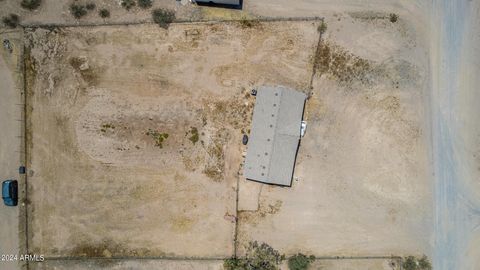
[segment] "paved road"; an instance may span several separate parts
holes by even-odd
[[[438,68],[438,74],[433,74],[432,89],[432,112],[433,160],[436,186],[435,191],[435,233],[434,270],[469,270],[480,269],[480,250],[479,233],[480,217],[479,182],[478,160],[474,158],[479,154],[480,132],[478,118],[480,98],[478,88],[474,82],[478,83],[480,47],[478,43],[478,36],[479,22],[477,17],[480,16],[478,2],[466,0],[433,0],[434,7],[433,26],[438,26],[438,29],[432,29],[432,69]]]
[[[18,179],[18,168],[20,160],[20,144],[21,140],[17,136],[21,135],[21,122],[16,121],[21,118],[22,107],[17,105],[20,101],[20,95],[15,86],[15,75],[11,71],[12,65],[15,57],[5,51],[2,45],[0,49],[0,129],[0,180],[11,179]],[[18,230],[18,225],[19,207],[7,207],[0,201],[0,255],[12,254],[17,255],[19,251]],[[16,262],[3,262],[0,257],[0,269],[4,270],[19,269]],[[2,43],[9,34],[0,34]]]

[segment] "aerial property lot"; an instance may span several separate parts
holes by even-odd
[[[320,20],[276,21],[244,21],[224,23],[173,23],[167,31],[154,25],[75,27],[48,29],[26,29],[27,48],[27,92],[29,249],[47,257],[135,257],[202,258],[221,259],[244,254],[244,247],[251,241],[265,242],[286,255],[302,252],[319,256],[376,256],[429,254],[429,236],[431,188],[428,178],[425,114],[423,108],[427,78],[427,61],[418,30],[403,19],[392,21],[386,13],[329,13],[325,20],[329,28],[325,31]],[[308,123],[307,133],[301,140],[291,188],[268,185],[245,180],[243,165],[246,147],[242,145],[242,136],[250,133],[255,99],[249,91],[262,85],[282,85],[307,95],[304,118]]]
[[[392,23],[387,14],[367,12],[334,15],[325,18],[329,29],[323,37],[316,54],[316,71],[313,81],[311,94],[304,113],[308,124],[306,135],[301,140],[292,188],[286,188],[254,184],[240,180],[239,215],[239,236],[240,248],[252,240],[263,241],[288,254],[307,252],[320,256],[359,256],[401,254],[428,254],[431,234],[431,184],[428,176],[427,149],[426,139],[429,132],[424,121],[424,95],[427,89],[426,66],[427,57],[416,29],[403,20]]]
[[[29,226],[31,251],[50,257],[81,256],[150,256],[222,258],[231,256],[234,251],[237,179],[242,161],[241,137],[249,129],[254,100],[249,94],[251,87],[261,84],[281,84],[300,89],[307,89],[313,67],[312,59],[319,36],[317,30],[318,22],[272,22],[246,26],[239,23],[172,25],[168,31],[153,25],[127,27],[65,28],[53,30],[31,29],[27,34],[31,44],[30,57],[27,64],[28,81],[29,167],[32,171],[29,180]]]

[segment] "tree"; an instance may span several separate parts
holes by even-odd
[[[301,253],[299,253],[293,256],[288,259],[288,266],[290,270],[307,270],[310,265],[315,259],[315,257],[313,256],[307,256]]]
[[[34,10],[38,8],[41,4],[41,0],[22,0],[20,4],[21,4],[21,7],[30,10]]]
[[[418,263],[419,269],[424,270],[431,270],[432,268],[431,263],[429,261],[427,256],[425,254],[423,257],[418,260]]]
[[[224,260],[224,268],[227,270],[277,270],[279,265],[284,258],[285,257],[266,243],[258,244],[255,240],[254,242],[250,242],[246,252],[245,258],[232,258]]]
[[[155,9],[154,11],[153,9],[152,15],[153,21],[159,25],[161,27],[167,29],[170,23],[172,23],[175,19],[175,12],[171,10],[163,9]]]
[[[121,6],[125,8],[126,10],[130,10],[131,8],[135,6],[135,1],[133,0],[122,0],[121,2]]]
[[[110,13],[108,9],[103,8],[103,10],[102,8],[99,12],[99,14],[101,18],[106,18],[110,17]]]
[[[16,28],[20,21],[20,19],[18,15],[14,14],[10,14],[7,16],[3,17],[2,22],[7,26],[11,28]]]
[[[70,13],[77,19],[78,19],[86,15],[87,14],[87,10],[85,6],[84,5],[80,5],[75,3],[72,3],[70,6]]]
[[[138,6],[144,9],[150,8],[152,5],[152,0],[138,0]]]

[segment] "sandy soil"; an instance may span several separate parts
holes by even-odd
[[[176,25],[166,31],[156,26],[82,28],[70,28],[51,31],[39,29],[28,33],[32,48],[28,66],[29,90],[29,121],[32,139],[29,146],[31,175],[31,251],[49,256],[184,256],[223,257],[232,255],[235,214],[236,179],[241,161],[240,147],[242,132],[247,130],[253,102],[247,92],[253,85],[277,82],[300,89],[307,88],[311,72],[311,57],[318,38],[316,23],[290,23],[256,24],[247,28],[238,23],[207,25]]]
[[[127,260],[123,261],[103,261],[99,262],[91,261],[50,261],[42,263],[33,263],[31,269],[36,270],[68,270],[102,269],[121,270],[130,270],[134,269],[139,270],[160,269],[165,270],[223,270],[223,261],[220,260],[216,261],[204,261],[200,260],[196,261],[183,261],[161,260]]]
[[[222,270],[223,261],[180,261],[158,260],[127,260],[123,261],[51,261],[33,264],[31,269],[36,270],[61,270],[66,269],[73,270],[96,269],[129,270],[134,269],[142,270],[147,269],[178,270]],[[364,269],[387,270],[400,270],[398,261],[387,259],[343,259],[341,260],[318,260],[312,263],[310,269],[313,270],[353,270]],[[282,270],[288,270],[288,266],[285,261],[280,268]]]
[[[354,12],[337,14],[326,17],[328,29],[318,53],[318,70],[313,82],[312,98],[307,102],[306,119],[309,124],[307,134],[302,140],[292,189],[264,185],[260,191],[258,211],[243,211],[240,216],[240,235],[243,245],[252,240],[261,240],[288,254],[293,254],[302,250],[318,256],[327,255],[356,255],[431,254],[432,184],[429,177],[427,131],[423,107],[425,95],[428,89],[428,56],[424,46],[417,38],[421,34],[403,18],[391,24],[387,13]]]
[[[21,74],[21,57],[23,41],[21,32],[17,31],[8,31],[0,33],[0,42],[6,39],[10,40],[12,47],[11,53],[2,46],[0,50],[0,129],[2,138],[0,141],[0,182],[9,179],[16,179],[19,183],[19,193],[22,194],[23,188],[23,179],[18,173],[18,168],[22,163],[22,121],[21,123],[23,108],[21,105],[23,102],[22,90],[23,82]],[[14,255],[19,253],[20,246],[19,234],[23,233],[23,229],[20,230],[19,218],[22,201],[19,199],[19,207],[10,207],[4,206],[2,200],[0,210],[0,253],[5,255],[9,254]],[[8,270],[13,269],[17,269],[18,262],[2,262],[0,264],[0,268]]]

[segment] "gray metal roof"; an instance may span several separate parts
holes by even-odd
[[[306,98],[306,94],[281,86],[270,87],[265,86],[257,89],[256,103],[254,108],[252,126],[247,151],[244,169],[244,174],[247,179],[266,183],[286,186],[290,186],[291,184],[300,137],[301,122]]]

